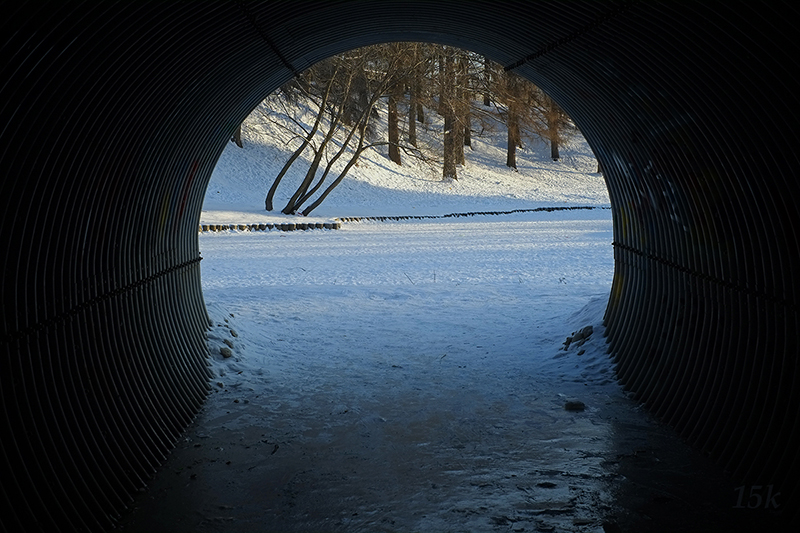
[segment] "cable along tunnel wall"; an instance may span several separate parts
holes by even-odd
[[[237,125],[272,90],[316,61],[357,46],[396,40],[435,41],[474,50],[533,80],[571,115],[597,154],[608,183],[614,217],[615,275],[606,314],[609,350],[623,385],[689,442],[723,465],[742,486],[773,485],[787,510],[798,506],[798,285],[793,269],[800,261],[796,197],[797,145],[798,43],[789,24],[797,15],[788,3],[526,2],[376,2],[259,2],[201,3],[27,2],[4,6],[0,99],[2,192],[0,196],[2,412],[0,520],[4,529],[107,530],[161,462],[204,401],[208,378],[204,332],[208,325],[201,290],[197,230],[204,191],[216,161]]]

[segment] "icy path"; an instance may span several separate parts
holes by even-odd
[[[209,401],[124,528],[137,531],[509,531],[603,531],[603,522],[619,511],[617,485],[621,458],[633,460],[655,443],[656,428],[619,389],[605,350],[601,321],[612,277],[611,211],[594,210],[417,222],[347,224],[339,231],[201,234],[204,293],[214,325],[209,335],[215,377]],[[560,350],[566,334],[590,324],[596,331],[584,346]],[[584,411],[566,411],[563,405],[571,398],[586,403]],[[662,431],[660,449],[666,454],[676,446]],[[231,349],[232,357],[222,357],[221,348]],[[652,498],[664,498],[661,487]]]

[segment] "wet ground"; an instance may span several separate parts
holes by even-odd
[[[657,424],[618,388],[592,383],[559,382],[517,364],[497,360],[490,366],[448,364],[446,356],[435,361],[409,358],[399,362],[379,358],[361,363],[365,367],[312,368],[302,381],[277,380],[259,394],[237,386],[234,377],[218,382],[204,409],[121,525],[124,531],[545,531],[775,531],[771,517],[736,508],[734,486],[715,465],[681,442],[670,429]],[[581,412],[563,408],[567,399],[578,399],[587,405]]]

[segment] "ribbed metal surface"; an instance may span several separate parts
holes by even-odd
[[[774,485],[787,509],[798,509],[799,383],[797,330],[800,283],[793,270],[800,262],[800,214],[797,207],[796,96],[800,91],[795,9],[784,3],[436,2],[232,2],[228,3],[34,2],[3,5],[0,77],[0,266],[2,270],[0,336],[1,522],[4,530],[107,530],[162,459],[203,402],[208,382],[197,232],[203,194],[215,162],[237,124],[271,89],[317,60],[352,47],[387,40],[429,40],[472,48],[518,71],[552,94],[577,122],[602,161],[611,195],[615,236],[615,276],[606,316],[609,346],[623,384],[694,445],[725,465],[742,485]]]

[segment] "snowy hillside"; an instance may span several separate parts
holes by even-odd
[[[517,154],[518,172],[505,166],[506,134],[501,125],[492,132],[474,133],[472,150],[467,148],[466,165],[459,167],[459,181],[442,182],[440,167],[435,168],[406,156],[401,167],[387,159],[385,147],[368,149],[340,185],[310,216],[308,220],[350,216],[434,215],[468,211],[498,211],[549,206],[607,206],[610,202],[603,177],[596,173],[597,163],[588,145],[579,134],[561,149],[562,160],[555,162],[549,159],[549,147],[544,143],[529,140]],[[283,180],[276,196],[275,211],[267,213],[264,208],[265,193],[297,144],[287,145],[287,137],[276,126],[261,119],[256,112],[247,119],[242,131],[244,149],[229,142],[217,165],[206,193],[201,223],[250,223],[286,220],[280,211],[301,181],[308,165],[296,163]],[[431,125],[417,134],[434,149],[440,141],[440,127],[433,116]],[[380,136],[385,129],[386,111],[382,108],[377,129]],[[303,156],[310,157],[308,150]]]

